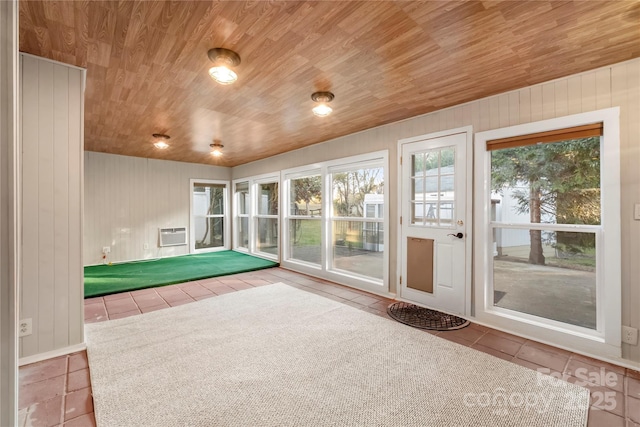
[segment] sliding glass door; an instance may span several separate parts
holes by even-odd
[[[383,151],[314,165],[314,168],[302,167],[283,171],[284,201],[284,240],[286,244],[283,254],[283,265],[289,268],[374,292],[385,292],[388,288],[388,256],[384,233],[387,226],[388,209],[385,198],[385,189],[387,162],[387,152]]]

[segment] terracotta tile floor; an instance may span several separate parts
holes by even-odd
[[[593,392],[588,427],[640,426],[640,373],[478,325],[473,324],[461,330],[444,332],[428,332],[438,336],[535,370],[544,369],[555,375],[563,375],[568,382],[583,382],[593,372],[592,381],[585,385]],[[392,300],[280,268],[265,270],[113,295],[85,300],[85,323],[91,323],[131,316],[184,304],[239,290],[281,282],[387,318],[386,307]],[[21,367],[19,392],[20,426],[95,426],[91,388],[86,352],[85,351]],[[606,384],[599,384],[599,378],[605,378]]]

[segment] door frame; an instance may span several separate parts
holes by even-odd
[[[230,224],[230,192],[231,182],[226,180],[199,179],[191,178],[189,181],[189,240],[188,242],[189,254],[194,254],[230,250],[232,247],[232,242],[230,242],[232,224]],[[224,205],[223,224],[223,234],[224,242],[223,246],[211,248],[195,249],[195,232],[194,209],[194,197],[193,190],[196,183],[224,185],[224,192],[223,201]]]
[[[424,134],[398,140],[397,147],[397,192],[398,196],[397,231],[397,237],[396,290],[397,299],[413,303],[413,301],[404,299],[402,291],[401,277],[406,256],[404,255],[402,237],[403,237],[401,220],[403,203],[403,177],[402,152],[404,144],[445,137],[457,134],[466,134],[466,157],[464,166],[467,172],[465,182],[465,211],[464,216],[466,237],[465,242],[465,291],[464,318],[473,316],[472,270],[473,262],[472,256],[473,242],[473,138],[473,126],[465,126],[446,130]]]

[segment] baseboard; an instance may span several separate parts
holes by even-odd
[[[232,249],[232,251],[259,258],[276,263],[280,266],[280,262],[278,257],[268,256],[270,255],[265,255],[261,253],[251,253],[248,251],[241,250],[237,249]]]
[[[615,365],[637,371],[640,371],[640,362],[636,362],[628,359],[603,356],[576,349],[565,345],[559,345],[559,344],[535,337],[505,329],[506,328],[499,328],[486,322],[482,322],[472,316],[460,316],[474,323],[507,333],[554,347],[585,356]]]
[[[78,344],[54,350],[46,352],[20,358],[18,362],[18,366],[22,366],[50,359],[85,350],[87,345],[83,342],[83,343]]]
[[[304,266],[292,265],[289,263],[283,264],[281,261],[280,268],[299,274],[305,275],[310,277],[327,281],[343,286],[361,291],[362,291],[390,299],[397,299],[397,294],[389,291],[381,291],[371,288],[358,286],[356,282],[359,278],[352,278],[356,281],[348,281],[351,277],[337,273],[323,274],[319,269],[318,271],[305,269]],[[339,280],[343,278],[348,280]]]

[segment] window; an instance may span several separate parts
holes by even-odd
[[[618,136],[618,109],[599,111],[476,134],[476,173],[482,174],[476,193],[476,229],[479,237],[476,242],[476,295],[476,315],[487,322],[549,341],[553,339],[560,345],[567,345],[573,340],[573,348],[593,350],[595,343],[600,355],[617,355],[620,348],[620,258]]]
[[[280,253],[279,232],[280,227],[279,216],[279,175],[270,174],[245,178],[234,181],[235,196],[234,215],[235,230],[234,235],[234,250],[244,251],[254,255],[278,261]]]
[[[493,260],[494,306],[517,311],[591,329],[596,329],[596,239],[601,230],[600,133],[593,136],[491,150],[491,178],[492,200],[498,200],[496,215],[491,224],[496,254]]]
[[[387,207],[385,199],[385,190],[387,162],[387,151],[326,162],[320,164],[283,171],[284,201],[284,242],[283,263],[286,267],[375,292],[381,292],[388,289],[388,254],[386,250],[384,231],[387,227]]]
[[[321,227],[322,209],[322,179],[320,174],[314,174],[291,179],[289,185],[290,190],[289,199],[288,255],[291,259],[317,265],[321,265],[322,251],[321,245],[322,235]]]
[[[336,270],[381,280],[383,279],[384,228],[384,215],[379,215],[384,209],[384,172],[382,164],[378,165],[373,164],[369,166],[338,167],[330,169],[332,186],[332,209],[330,222],[332,241],[330,264],[330,268]]]
[[[430,150],[412,155],[411,198],[411,220],[413,225],[451,227],[454,214],[453,209],[455,198],[454,185],[454,169],[455,147],[445,147]]]
[[[235,183],[236,205],[236,219],[235,248],[241,248],[247,250],[249,249],[249,216],[250,208],[249,185],[249,181],[244,181]]]
[[[227,242],[228,238],[225,222],[228,215],[227,190],[227,183],[219,181],[199,180],[190,180],[192,197],[191,206],[191,252],[218,250],[228,248]]]
[[[278,257],[279,215],[279,182],[259,182],[255,184],[257,197],[256,204],[255,225],[255,251],[270,255],[274,257]]]

